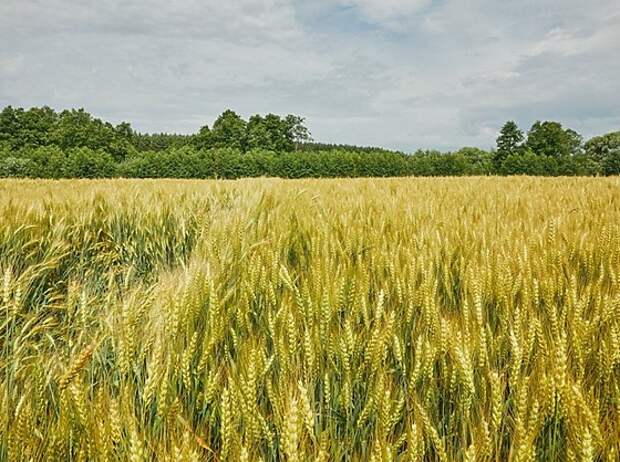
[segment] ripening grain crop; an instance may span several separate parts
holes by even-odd
[[[620,449],[620,179],[454,178],[450,179],[173,181],[0,181],[0,460],[153,461],[315,461],[531,461],[535,460],[618,461]]]

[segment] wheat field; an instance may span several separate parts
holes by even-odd
[[[618,461],[620,449],[620,178],[448,178],[442,179],[171,181],[125,180],[93,181],[0,180],[0,460],[5,461],[500,461]]]

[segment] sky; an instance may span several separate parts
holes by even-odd
[[[47,105],[56,109],[83,107],[94,115],[114,123],[128,120],[137,131],[193,133],[229,107],[245,117],[257,113],[295,114],[303,116],[316,141],[378,146],[406,151],[431,148],[447,150],[463,146],[492,147],[503,122],[514,119],[526,131],[535,120],[556,120],[588,137],[620,129],[620,0],[611,0],[237,0],[71,0],[0,0],[0,106],[26,107]]]

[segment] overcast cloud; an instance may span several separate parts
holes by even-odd
[[[620,0],[534,0],[512,1],[482,0],[231,0],[227,1],[197,0],[80,0],[0,0],[0,105],[29,106],[48,105],[57,109],[80,107],[111,122],[129,121],[139,131],[192,133],[229,107],[246,117],[254,113],[292,113],[305,116],[315,140],[381,146],[410,151],[419,148],[449,149],[466,145],[490,148],[504,120],[515,119],[526,130],[536,119],[555,119],[587,136],[620,129]]]

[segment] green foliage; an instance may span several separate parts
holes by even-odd
[[[48,107],[25,109],[8,106],[0,112],[0,145],[14,151],[29,150],[44,146],[56,146],[65,151],[85,147],[95,151],[103,150],[110,154],[116,163],[133,160],[138,152],[157,152],[174,150],[187,146],[193,146],[200,149],[232,149],[242,152],[255,149],[268,150],[278,152],[287,152],[298,148],[301,143],[310,140],[310,133],[304,125],[304,119],[294,115],[283,117],[272,114],[263,117],[257,114],[251,118],[249,124],[233,111],[228,110],[221,114],[210,129],[208,125],[203,126],[197,134],[191,135],[167,134],[143,134],[134,132],[129,123],[123,122],[116,126],[96,118],[82,109],[74,110],[66,110],[58,113]]]
[[[42,146],[34,149],[24,149],[12,153],[8,156],[0,156],[0,176],[5,177],[57,178],[102,178],[116,176],[117,164],[110,153],[101,149],[95,150],[86,147],[63,150],[56,146]]]
[[[605,175],[620,175],[620,150],[616,150],[604,159],[602,163],[602,170]]]
[[[297,149],[298,151],[300,144],[308,142],[312,140],[310,131],[308,129],[305,125],[305,119],[301,117],[289,114],[285,117],[284,122],[285,122],[284,126],[286,130],[287,139],[292,140],[296,151]]]
[[[509,175],[550,175],[553,168],[553,166],[549,165],[554,160],[544,158],[533,153],[531,150],[528,149],[521,153],[514,153],[507,156],[502,162],[498,170],[500,174]]]
[[[137,152],[119,164],[105,151],[79,147],[65,152],[57,147],[51,146],[15,152],[6,150],[0,159],[0,175],[7,176],[48,178],[79,177],[93,178],[114,176],[144,178],[234,178],[267,176],[284,178],[439,176],[456,176],[500,174],[505,175],[540,175],[555,176],[598,175],[601,170],[600,164],[587,155],[582,155],[557,158],[537,155],[529,150],[508,156],[496,170],[493,161],[493,153],[473,148],[465,148],[452,153],[442,153],[438,151],[419,151],[412,155],[383,151],[358,152],[334,149],[329,151],[294,151],[281,153],[262,149],[254,149],[244,153],[237,149],[226,148],[199,149],[192,146],[186,146],[159,151]]]
[[[465,147],[454,153],[464,157],[468,166],[467,171],[467,175],[489,175],[494,173],[494,164],[493,166],[494,153],[473,147]]]
[[[407,157],[408,167],[408,174],[418,176],[453,176],[476,175],[487,175],[493,173],[493,153],[476,148],[470,148],[468,147],[452,153],[443,153],[434,150],[430,151],[418,151],[413,155]]]
[[[177,148],[194,143],[196,139],[199,135],[192,135],[170,134],[162,133],[150,134],[134,133],[131,137],[133,147],[138,151],[161,151],[173,148]]]
[[[0,142],[7,143],[14,150],[38,148],[44,146],[56,146],[64,150],[85,147],[95,150],[103,149],[107,152],[117,161],[123,161],[134,148],[132,147],[133,131],[128,123],[122,123],[115,127],[109,123],[93,117],[82,109],[75,110],[68,110],[57,113],[48,107],[25,109],[8,106],[0,113]]]
[[[108,152],[101,150],[94,150],[84,147],[71,149],[68,154],[63,177],[76,178],[102,178],[115,176],[116,168],[113,158]]]
[[[600,165],[588,156],[581,154],[574,156],[567,156],[558,158],[549,156],[543,156],[537,155],[528,149],[523,152],[510,155],[503,161],[497,172],[504,175],[558,176],[591,176],[600,174]]]
[[[616,175],[620,174],[620,131],[616,131],[605,135],[595,137],[589,140],[585,145],[585,152],[593,160],[600,162],[603,173],[607,175]]]
[[[211,131],[208,125],[204,125],[204,126],[200,128],[199,132],[193,137],[192,142],[193,145],[201,149],[208,149],[210,145],[210,137]]]
[[[25,150],[21,153],[29,160],[27,176],[38,178],[59,178],[67,176],[68,157],[63,150],[56,146],[42,146],[32,150]]]
[[[537,121],[533,125],[528,133],[526,145],[534,154],[555,157],[560,157],[579,154],[581,151],[582,139],[580,135],[571,129],[564,129],[561,124],[557,122],[547,121],[543,122]]]
[[[395,152],[380,147],[360,146],[344,144],[324,143],[311,141],[303,142],[300,142],[296,150],[305,151],[311,151],[315,152],[320,151],[326,151],[335,150],[355,152],[359,153],[382,152]]]
[[[508,156],[515,154],[521,149],[521,144],[524,139],[524,135],[517,125],[515,121],[509,121],[504,124],[496,141],[497,149],[494,158],[496,165],[500,165]]]
[[[82,109],[56,112],[48,107],[25,109],[8,107],[0,112],[0,177],[64,178],[93,178],[117,176],[143,178],[232,178],[270,176],[289,178],[318,177],[366,177],[504,175],[612,175],[620,173],[620,131],[593,138],[586,143],[583,150],[580,135],[556,122],[536,122],[528,134],[527,142],[523,145],[523,134],[513,120],[505,123],[497,140],[497,150],[493,152],[467,146],[455,152],[419,151],[411,155],[379,148],[313,143],[303,118],[293,115],[283,117],[273,114],[251,116],[247,122],[233,111],[227,110],[219,116],[211,128],[206,124],[194,135],[158,134],[142,134],[134,132],[129,123],[114,125],[93,117]]]
[[[194,146],[202,149],[219,148],[232,148],[244,152],[248,150],[259,149],[277,152],[289,152],[297,149],[301,143],[310,139],[310,133],[304,125],[304,119],[298,116],[290,115],[283,117],[273,114],[268,114],[264,117],[258,114],[251,116],[248,123],[231,110],[227,110],[216,120],[211,130],[207,124],[201,128],[193,141]]]
[[[34,147],[46,145],[50,143],[50,134],[58,122],[58,116],[50,107],[34,108],[27,111],[21,108],[15,109],[9,105],[0,112],[0,142],[7,143],[12,149],[19,149],[27,146]]]
[[[247,123],[238,115],[233,111],[227,110],[219,116],[214,123],[212,129],[207,138],[207,145],[204,147],[215,148],[225,148],[225,147],[237,149],[241,151],[245,149],[246,143],[246,129]]]
[[[294,142],[292,133],[289,129],[289,125],[286,119],[283,119],[273,114],[269,114],[264,117],[257,115],[252,116],[249,120],[247,126],[246,140],[248,149],[254,149],[261,148],[269,150],[281,152],[294,150]]]
[[[29,172],[31,168],[31,160],[24,158],[8,157],[8,156],[0,159],[0,177],[24,177],[29,176]]]
[[[601,164],[585,154],[581,153],[574,156],[561,158],[558,161],[557,169],[554,174],[560,176],[595,176],[601,174]]]

